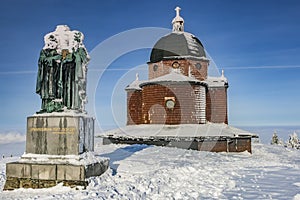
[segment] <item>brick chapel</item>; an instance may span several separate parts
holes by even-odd
[[[209,60],[206,55],[204,47],[200,40],[192,34],[184,31],[184,20],[180,15],[180,8],[176,7],[176,15],[172,22],[173,26],[172,32],[163,37],[158,40],[152,49],[148,66],[148,80],[139,80],[138,78],[126,87],[127,95],[127,125],[150,124],[167,124],[171,125],[186,124],[205,124],[209,122],[216,123],[223,123],[228,124],[227,107],[227,94],[228,82],[224,75],[223,71],[221,77],[212,77],[208,76]]]

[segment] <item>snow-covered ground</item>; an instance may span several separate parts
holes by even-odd
[[[85,189],[73,189],[59,185],[53,188],[43,189],[20,189],[13,191],[2,191],[5,181],[5,163],[18,160],[18,157],[10,157],[0,158],[0,199],[291,199],[300,200],[300,151],[280,146],[274,146],[262,144],[253,144],[253,154],[245,153],[215,153],[154,146],[140,145],[101,145],[100,139],[96,137],[95,146],[95,152],[100,156],[110,157],[111,161],[110,164],[111,168],[107,172],[101,176],[88,179],[90,185]],[[20,143],[15,144],[11,144],[10,149],[19,149]],[[0,145],[0,155],[3,150],[4,145]]]

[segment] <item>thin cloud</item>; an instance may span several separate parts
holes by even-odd
[[[10,75],[25,74],[35,74],[38,72],[36,71],[7,71],[3,72],[0,72],[0,75]]]
[[[9,132],[5,133],[0,133],[0,144],[6,144],[11,143],[24,142],[25,140],[25,135],[21,134],[17,132]]]

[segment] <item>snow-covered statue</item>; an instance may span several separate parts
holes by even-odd
[[[85,112],[86,94],[86,83],[87,65],[89,60],[89,56],[83,44],[84,35],[78,31],[71,31],[67,25],[59,25],[54,32],[49,33],[44,37],[45,45],[40,54],[38,65],[38,73],[37,78],[36,93],[39,94],[42,100],[42,105],[39,113],[49,112],[60,112],[66,110],[75,110],[79,112]]]
[[[60,69],[61,65],[60,66],[61,55],[57,52],[58,44],[58,39],[53,35],[49,34],[44,37],[45,42],[45,46],[42,50],[39,57],[38,66],[39,66],[38,71],[36,89],[36,93],[39,94],[42,100],[41,111],[39,112],[48,112],[59,109],[53,107],[57,106],[52,101],[59,98],[59,83],[58,85]]]

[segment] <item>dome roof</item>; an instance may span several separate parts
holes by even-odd
[[[173,32],[159,39],[157,43],[154,46],[151,52],[150,58],[150,62],[152,63],[157,62],[163,60],[181,58],[188,58],[201,59],[206,58],[206,56],[203,45],[202,44],[198,38],[191,34],[186,32]]]

